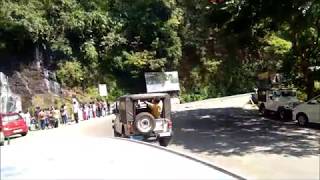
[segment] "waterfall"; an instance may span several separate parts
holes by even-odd
[[[22,110],[22,108],[21,97],[11,92],[8,80],[8,78],[4,73],[0,72],[0,112],[4,113],[11,112],[17,112]]]

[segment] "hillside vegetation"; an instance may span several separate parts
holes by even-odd
[[[51,0],[1,0],[0,5],[0,56],[32,55],[36,48],[44,54],[47,67],[57,72],[58,79],[63,86],[72,88],[83,87],[89,91],[99,83],[107,83],[111,99],[125,93],[140,92],[145,91],[144,72],[149,71],[179,71],[183,101],[189,101],[252,91],[256,84],[257,73],[266,71],[283,72],[292,84],[311,97],[317,92],[314,81],[320,79],[319,72],[312,72],[309,67],[319,65],[320,49],[320,0],[227,0],[221,1],[205,0]],[[1,61],[1,67],[8,62]]]

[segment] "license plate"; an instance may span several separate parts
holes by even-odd
[[[154,131],[158,131],[163,130],[163,121],[162,120],[158,120],[157,119],[156,124]]]
[[[22,129],[16,129],[18,130],[14,130],[13,133],[18,133],[22,132]]]
[[[171,136],[171,132],[166,132],[162,133],[159,133],[159,135],[160,137]]]

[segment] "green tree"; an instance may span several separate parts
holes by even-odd
[[[84,76],[85,74],[81,65],[79,62],[74,60],[75,61],[69,61],[63,62],[58,64],[57,76],[60,81],[62,84],[63,85],[70,87],[79,87],[81,86],[81,82],[84,78]]]

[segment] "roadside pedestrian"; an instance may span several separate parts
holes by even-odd
[[[97,108],[95,103],[93,102],[92,101],[92,106],[93,118],[97,117],[96,116],[96,112]]]
[[[30,111],[25,111],[24,116],[25,121],[29,130],[31,130],[31,116],[29,112]]]
[[[67,119],[67,113],[65,104],[63,104],[60,109],[61,118],[62,120],[62,124],[66,125],[68,120]]]
[[[102,105],[101,101],[99,101],[97,102],[98,110],[98,114],[97,112],[99,118],[100,117],[102,116]]]
[[[50,128],[50,124],[51,114],[49,108],[46,108],[45,111],[45,125],[46,129],[49,129]]]
[[[45,129],[45,125],[46,115],[43,109],[40,109],[39,116],[40,126],[41,130],[44,130]]]
[[[90,102],[89,107],[89,119],[93,118],[93,113],[92,102]]]
[[[105,117],[107,112],[107,108],[106,101],[103,101],[102,104],[102,116]]]
[[[111,114],[110,104],[108,100],[107,102],[107,108],[108,114]]]
[[[100,117],[100,104],[98,100],[95,104],[96,104],[96,117]]]
[[[35,109],[34,114],[34,119],[35,119],[34,123],[35,129],[39,130],[41,128],[40,123],[40,119],[39,114],[41,110],[39,106],[38,105]]]
[[[74,120],[77,122],[75,123],[79,123],[78,113],[79,109],[78,104],[75,100],[73,103],[73,110]]]
[[[84,106],[84,116],[85,118],[83,119],[88,120],[89,118],[89,106],[90,105],[86,104]]]
[[[59,117],[59,112],[57,108],[55,107],[53,107],[52,109],[53,119],[53,123],[54,121],[53,126],[55,128],[57,128],[59,125],[59,120],[60,122]]]
[[[31,125],[30,130],[37,130],[38,129],[38,125],[37,120],[33,115],[31,118]]]
[[[83,111],[84,113],[83,105],[81,104],[79,104],[78,117],[79,121],[83,121],[84,120]]]

